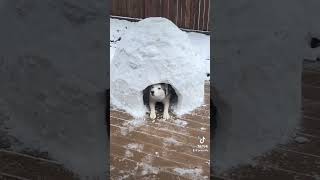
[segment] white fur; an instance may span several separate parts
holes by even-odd
[[[169,112],[170,100],[170,94],[167,89],[167,94],[165,93],[165,89],[163,88],[167,88],[164,85],[158,84],[156,84],[151,86],[149,94],[149,99],[150,113],[150,117],[151,119],[155,119],[156,117],[155,106],[156,102],[160,102],[164,104],[164,107],[163,118],[166,120],[170,118]]]

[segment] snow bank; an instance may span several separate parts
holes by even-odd
[[[189,32],[187,33],[196,52],[198,52],[201,57],[205,60],[209,60],[210,58],[210,36],[204,34],[192,32]]]
[[[183,32],[170,21],[164,18],[153,17],[145,19],[137,23],[129,29],[126,32],[122,37],[121,41],[117,44],[117,48],[110,66],[111,72],[111,87],[110,91],[111,99],[111,104],[126,111],[136,117],[141,117],[145,115],[146,109],[143,103],[143,96],[142,92],[148,85],[159,83],[168,83],[172,85],[178,96],[178,103],[175,110],[178,115],[191,111],[203,103],[204,92],[203,88],[206,75],[203,70],[204,63],[199,63],[200,56],[195,53],[192,45],[187,33]]]
[[[106,104],[105,93],[107,88],[108,74],[106,51],[104,47],[107,36],[104,16],[106,2],[95,0],[91,1],[83,0],[61,1],[22,1],[0,0],[0,22],[7,22],[1,27],[0,40],[1,53],[0,62],[0,95],[0,144],[5,141],[7,150],[34,156],[53,159],[80,177],[76,179],[104,179],[109,174],[107,170],[108,152],[107,146],[108,142],[105,120]],[[60,179],[52,177],[48,173],[42,179]]]
[[[117,43],[121,41],[122,37],[128,29],[136,23],[137,22],[132,22],[125,20],[114,19],[110,18],[110,61],[112,61],[113,57],[117,47]]]
[[[232,1],[233,7],[239,7],[236,12],[231,8],[227,6],[231,2],[225,1],[215,4],[217,20],[215,26],[215,41],[213,52],[215,58],[220,63],[215,63],[212,70],[216,95],[214,101],[217,108],[217,127],[213,141],[212,156],[214,160],[215,173],[225,171],[234,166],[235,167],[241,164],[251,163],[253,158],[261,155],[273,149],[278,143],[287,143],[295,133],[295,129],[299,126],[301,117],[301,81],[302,61],[305,55],[304,49],[307,43],[305,38],[307,34],[304,26],[305,16],[301,6],[308,1],[285,0],[281,1],[273,0],[269,1]]]

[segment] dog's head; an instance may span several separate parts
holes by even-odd
[[[168,92],[168,86],[166,84],[160,83],[162,84],[157,84],[151,85],[150,90],[150,95],[154,97],[161,98],[165,98],[167,96]]]

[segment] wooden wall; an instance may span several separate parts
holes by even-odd
[[[111,15],[118,16],[137,18],[156,17],[165,17],[169,19],[175,23],[178,27],[183,28],[195,30],[206,31],[210,31],[210,23],[209,25],[210,17],[210,8],[211,4],[210,0],[111,0],[112,6]]]

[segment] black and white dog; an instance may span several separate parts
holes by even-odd
[[[170,102],[171,96],[171,89],[170,85],[163,83],[159,83],[161,84],[157,84],[151,85],[151,86],[149,90],[149,101],[150,113],[150,117],[151,119],[155,119],[156,117],[156,113],[155,106],[157,102],[159,102],[163,103],[164,106],[163,117],[166,120],[170,118],[169,111]]]

